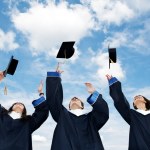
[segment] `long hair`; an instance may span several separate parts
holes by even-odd
[[[146,110],[150,110],[150,100],[149,100],[143,96],[141,95],[139,95],[143,97],[146,102],[145,104]],[[138,109],[135,105],[133,101],[133,105],[134,109]]]
[[[21,118],[24,119],[28,118],[27,117],[27,111],[25,105],[23,103],[19,103],[21,104],[25,107],[24,108],[22,112]],[[8,114],[13,111],[13,106],[18,103],[14,103],[8,110],[8,112],[7,110]]]

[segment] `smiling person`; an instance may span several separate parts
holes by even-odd
[[[27,112],[24,104],[19,102],[14,103],[7,111],[4,107],[3,108],[0,104],[0,150],[32,150],[32,133],[41,126],[48,116],[48,113],[47,104],[45,99],[42,95],[39,99],[35,100],[32,102],[34,107],[35,107],[35,111],[31,116],[27,115]],[[4,77],[3,72],[0,71],[0,80],[2,81]],[[39,91],[41,91],[39,86]]]
[[[105,150],[104,149],[99,133],[99,131],[104,125],[107,121],[109,117],[109,113],[108,106],[104,99],[103,99],[101,94],[95,90],[94,86],[90,83],[85,83],[87,90],[90,94],[91,95],[87,98],[87,102],[93,107],[92,111],[86,114],[83,113],[84,105],[83,101],[79,98],[78,97],[74,97],[70,100],[69,105],[69,109],[67,109],[62,105],[63,101],[63,91],[61,82],[61,78],[60,78],[62,71],[59,70],[58,66],[56,72],[48,72],[47,74],[46,85],[46,96],[48,103],[50,112],[53,118],[56,122],[57,124],[54,133],[52,143],[51,150]]]
[[[109,75],[107,75],[107,78],[109,82],[110,90],[110,95],[114,101],[114,105],[120,114],[126,122],[130,125],[129,144],[129,150],[150,150],[150,108],[150,102],[148,99],[141,95],[138,95],[133,98],[133,105],[134,109],[131,109],[129,104],[127,100],[122,91],[121,83],[116,78]]]

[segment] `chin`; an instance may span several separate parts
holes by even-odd
[[[80,109],[80,108],[77,104],[73,103],[75,104],[72,104],[70,108],[71,110]]]

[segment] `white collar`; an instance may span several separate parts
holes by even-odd
[[[144,115],[146,115],[150,114],[150,110],[144,111],[146,110],[137,109],[136,111]]]
[[[21,113],[18,113],[14,111],[13,111],[9,113],[9,117],[10,116],[14,119],[20,119],[21,117]]]
[[[71,113],[77,116],[83,115],[84,113],[85,112],[81,109],[77,109],[73,110],[70,110]]]

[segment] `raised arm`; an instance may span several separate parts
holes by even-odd
[[[46,100],[45,100],[44,96],[42,96],[38,99],[33,101],[32,103],[35,109],[35,110],[30,119],[30,123],[31,133],[33,132],[40,127],[47,118],[49,113],[49,112]]]
[[[57,123],[59,118],[61,112],[63,109],[64,108],[62,104],[63,100],[63,91],[61,82],[60,73],[58,72],[49,72],[47,73],[46,86],[46,96],[49,108],[50,111],[53,118]]]
[[[31,129],[31,133],[32,132],[39,128],[47,118],[49,113],[47,102],[45,99],[43,91],[43,86],[44,84],[42,80],[41,81],[38,87],[38,91],[40,98],[36,100],[35,99],[32,103],[35,109],[35,112],[32,114],[30,122]]]
[[[122,91],[121,84],[117,79],[118,78],[107,76],[108,82],[109,80],[110,95],[114,101],[114,105],[118,111],[127,123],[130,124],[131,120],[130,119],[130,106],[127,100]]]
[[[98,130],[106,123],[109,118],[109,111],[108,106],[106,102],[102,97],[102,95],[97,92],[91,83],[86,83],[87,89],[88,87],[88,91],[91,95],[88,97],[87,101],[93,108],[93,110],[88,114],[89,116],[90,122],[91,120],[93,124],[96,128]]]

